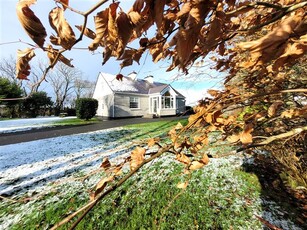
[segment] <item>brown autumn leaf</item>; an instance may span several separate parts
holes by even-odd
[[[275,61],[273,65],[273,70],[279,70],[279,68],[284,67],[286,63],[288,63],[293,60],[295,60],[301,56],[303,56],[307,51],[307,44],[296,43],[290,44],[292,43],[288,43],[286,46],[284,53],[278,57]]]
[[[184,182],[180,182],[177,184],[177,188],[184,189],[186,189],[188,185],[188,181]]]
[[[62,5],[64,10],[66,10],[67,6],[69,6],[69,0],[60,0],[60,1]]]
[[[239,141],[240,139],[240,134],[234,134],[232,135],[227,137],[227,141],[229,141],[231,143],[235,143]]]
[[[163,18],[164,8],[166,1],[167,0],[155,0],[154,9],[154,20],[157,26],[158,30],[161,34],[162,31],[161,30],[163,27],[163,20],[164,22]]]
[[[211,95],[213,97],[215,97],[219,95],[220,91],[212,89],[208,89],[210,90],[207,90],[207,93]]]
[[[181,68],[184,69],[187,64],[189,64],[190,58],[193,50],[198,40],[198,37],[203,24],[203,20],[207,9],[204,2],[201,2],[201,3],[194,5],[189,12],[189,15],[186,22],[184,27],[180,27],[179,31],[177,33],[177,38],[176,49]]]
[[[24,51],[19,50],[17,51],[17,55],[16,72],[17,78],[22,80],[26,80],[30,73],[30,67],[29,63],[31,59],[35,56],[34,49],[26,48],[28,49],[22,50]]]
[[[96,37],[96,36],[95,32],[88,28],[85,28],[84,33],[84,35],[88,37],[88,38],[95,39]],[[76,28],[81,32],[83,28],[83,26],[81,25],[75,25]]]
[[[60,38],[55,36],[55,35],[52,34],[49,38],[51,43],[54,45],[61,45],[61,39]]]
[[[105,170],[108,170],[111,166],[111,164],[108,157],[106,158],[104,158],[101,165],[99,166]]]
[[[134,11],[141,12],[141,10],[142,10],[144,6],[145,0],[135,0],[135,1],[132,8]]]
[[[123,81],[123,75],[121,74],[117,74],[116,76],[116,80],[121,81]]]
[[[47,55],[49,59],[50,65],[54,65],[57,63],[53,63],[58,55],[59,53],[58,49],[54,49],[51,45],[49,45],[47,51]],[[71,60],[68,59],[61,54],[60,53],[58,60],[70,67],[75,67],[71,64]]]
[[[284,118],[289,118],[300,117],[307,118],[307,106],[302,107],[304,108],[298,108],[286,110],[281,113],[281,117]]]
[[[101,42],[103,37],[105,37],[107,32],[108,24],[109,12],[109,8],[105,9],[105,10],[98,13],[97,14],[94,18],[96,32],[96,36],[93,42],[88,47],[90,51],[93,51],[97,49]]]
[[[193,170],[191,171],[199,169],[205,166],[205,164],[199,161],[192,161],[190,167],[189,165],[189,170]]]
[[[50,11],[49,16],[49,22],[51,26],[56,32],[58,36],[60,39],[60,43],[62,47],[69,50],[74,44],[76,40],[74,32],[66,20],[64,16],[64,11],[63,9],[59,7],[55,7],[54,9]]]
[[[179,130],[183,128],[183,124],[182,126],[181,122],[178,122],[176,126],[175,125],[175,130]]]
[[[207,154],[205,153],[204,152],[202,159],[199,161],[205,165],[207,165],[209,162],[209,158]]]
[[[188,157],[184,154],[177,154],[176,156],[176,160],[178,160],[178,161],[183,163],[187,165],[189,165],[191,162],[190,158]]]
[[[247,144],[251,144],[253,141],[252,134],[251,134],[253,130],[253,125],[251,124],[246,124],[243,131],[240,135],[240,140],[244,145]]]
[[[17,4],[16,10],[18,18],[22,26],[25,30],[29,36],[38,46],[42,48],[44,44],[47,34],[45,29],[43,25],[40,20],[29,7],[32,4],[36,2],[36,0],[28,1],[30,0],[20,0]]]
[[[119,37],[117,24],[116,22],[117,10],[119,3],[120,2],[115,2],[111,4],[110,3],[109,9],[107,25],[107,32],[103,45],[104,46],[103,59],[102,65],[103,65],[108,61],[111,56],[118,56],[116,49],[118,45],[118,35]]]
[[[136,147],[132,152],[131,154],[130,169],[133,170],[139,166],[144,160],[146,150],[145,149],[140,147]]]
[[[238,48],[242,50],[249,50],[251,53],[251,59],[248,66],[245,66],[248,68],[255,65],[258,61],[260,57],[265,58],[264,60],[269,61],[276,54],[278,47],[287,40],[288,40],[293,31],[297,26],[300,22],[302,18],[302,14],[296,14],[288,17],[280,22],[278,26],[274,28],[271,32],[257,40],[252,41],[248,42],[244,42],[237,45]]]
[[[281,105],[283,105],[283,102],[281,101],[277,101],[273,103],[268,109],[268,116],[271,117],[275,116],[276,112]]]
[[[153,146],[160,141],[160,138],[158,137],[154,138],[152,138],[148,140],[148,144],[147,142],[148,147],[152,147]]]
[[[116,20],[118,31],[118,42],[117,46],[116,55],[118,58],[121,57],[124,52],[126,46],[132,35],[134,26],[132,24],[127,14],[123,12],[120,12],[119,15]]]
[[[102,192],[108,183],[114,180],[114,176],[108,176],[110,177],[106,177],[102,179],[97,183],[94,193],[93,192],[90,196],[90,200],[94,200],[97,196],[99,194]]]

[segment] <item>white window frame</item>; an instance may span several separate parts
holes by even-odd
[[[129,98],[129,108],[132,109],[140,109],[140,98],[139,97],[131,96]],[[130,103],[137,103],[137,107],[131,106],[132,104]]]
[[[165,109],[173,109],[175,108],[174,103],[174,98],[170,93],[168,90],[167,92],[162,95],[162,108]],[[166,107],[166,99],[169,99],[169,107]],[[165,96],[165,94],[168,92],[170,94],[169,96]]]

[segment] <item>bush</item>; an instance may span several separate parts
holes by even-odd
[[[76,113],[78,118],[88,120],[95,116],[97,108],[98,108],[98,102],[96,99],[88,98],[80,98],[76,100]]]

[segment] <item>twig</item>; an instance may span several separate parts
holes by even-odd
[[[5,197],[1,195],[0,196],[1,199],[9,201],[13,203],[24,203],[21,201],[12,199]]]
[[[257,215],[255,215],[258,220],[259,218],[259,222],[260,221],[270,229],[273,230],[281,230],[283,229],[279,228],[272,224],[268,222],[268,221]]]
[[[284,16],[294,11],[304,7],[307,5],[307,1],[306,1],[287,7],[285,7],[281,9],[281,12],[271,19],[270,20],[258,25],[252,27],[247,29],[239,30],[237,31],[240,32],[248,32],[259,29],[274,22],[275,22],[280,19]]]
[[[266,145],[274,141],[285,138],[290,137],[294,135],[298,134],[304,131],[307,131],[307,126],[304,127],[303,127],[292,129],[292,130],[285,133],[280,134],[273,136],[267,137],[267,139],[266,140],[259,143],[254,144],[246,146],[247,147],[240,148],[236,151],[239,152],[240,152],[250,148],[257,147],[261,146]]]
[[[120,180],[115,184],[105,191],[97,196],[96,199],[90,202],[81,208],[64,219],[63,220],[52,227],[51,230],[54,230],[67,223],[73,218],[79,214],[79,213],[83,212],[81,216],[78,218],[76,222],[74,222],[70,229],[74,229],[90,210],[102,199],[107,195],[113,191],[114,191],[133,175],[143,166],[146,164],[159,157],[164,153],[170,150],[173,147],[170,145],[168,145],[164,147],[159,149],[159,150],[156,154],[149,158],[144,160],[141,164]]]

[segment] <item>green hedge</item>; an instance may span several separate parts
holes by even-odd
[[[98,102],[96,99],[90,98],[78,98],[76,102],[76,114],[79,119],[89,120],[90,119],[95,116],[97,108],[98,108]]]

